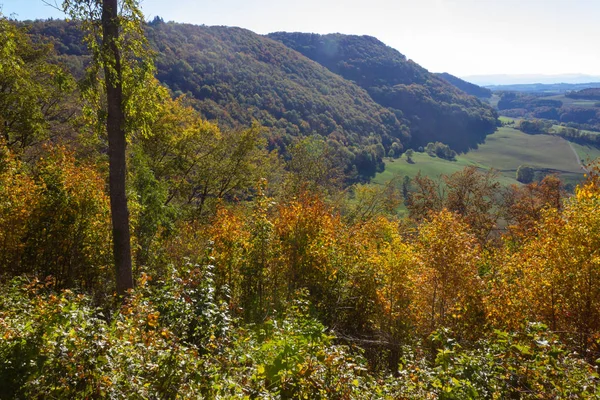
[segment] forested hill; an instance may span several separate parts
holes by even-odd
[[[278,40],[347,79],[355,82],[366,90],[376,102],[394,111],[397,117],[409,119],[412,135],[412,146],[423,145],[433,141],[439,141],[448,144],[455,150],[463,151],[484,140],[486,135],[495,130],[497,114],[489,107],[473,96],[469,96],[446,81],[429,72],[397,51],[373,37],[337,34],[321,35],[315,34],[278,32],[267,35],[271,38]]]
[[[491,108],[436,76],[374,38],[361,36],[295,34],[277,33],[265,37],[240,28],[198,26],[164,22],[158,18],[147,26],[147,35],[156,52],[157,78],[172,90],[174,96],[185,94],[206,119],[218,121],[225,128],[248,126],[255,120],[269,129],[271,148],[279,148],[284,154],[294,138],[320,134],[336,152],[349,175],[359,180],[367,179],[383,168],[383,156],[397,153],[408,146],[416,147],[440,140],[458,151],[464,151],[482,141],[496,127],[496,114]],[[31,34],[53,38],[56,50],[76,69],[80,70],[86,58],[79,31],[74,24],[56,20],[34,22],[30,27]]]
[[[410,131],[395,115],[372,100],[366,91],[279,43],[244,29],[225,27],[204,27],[191,25],[158,23],[153,25],[149,31],[149,37],[160,52],[157,60],[158,78],[173,90],[191,94],[197,101],[197,106],[208,119],[216,119],[232,125],[239,123],[247,125],[254,119],[275,132],[272,140],[282,149],[296,136],[304,136],[316,133],[327,137],[337,145],[348,147],[360,173],[368,175],[374,172],[384,154],[384,148],[389,149],[394,142],[407,143]]]
[[[466,93],[473,96],[480,98],[489,98],[493,95],[491,90],[474,84],[466,81],[448,73],[436,73],[437,76],[445,80],[454,86]]]
[[[158,79],[172,90],[174,95],[185,94],[206,119],[218,121],[220,125],[229,128],[248,126],[255,120],[269,129],[271,147],[278,147],[284,152],[294,137],[318,134],[326,138],[338,152],[350,169],[354,169],[364,180],[383,168],[382,157],[392,148],[402,148],[409,140],[410,132],[405,122],[400,121],[391,111],[373,101],[365,90],[335,74],[279,42],[240,28],[199,26],[164,22],[158,19],[148,25],[147,34],[153,47],[157,50],[156,63]],[[64,54],[81,55],[80,41],[70,39],[70,35],[78,35],[77,28],[62,21],[42,21],[31,27],[32,32],[57,38],[56,49]]]

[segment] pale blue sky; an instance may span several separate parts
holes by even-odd
[[[142,8],[148,20],[158,15],[168,20],[198,24],[238,26],[260,33],[279,31],[295,31],[325,33],[367,34],[378,38],[431,71],[438,72],[446,71],[459,76],[487,74],[550,74],[581,73],[600,76],[600,51],[597,43],[600,38],[600,0],[343,0],[201,0],[142,0]],[[60,13],[43,4],[42,0],[0,0],[5,15],[13,14],[18,19],[61,17]]]

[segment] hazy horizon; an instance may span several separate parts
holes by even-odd
[[[560,83],[571,84],[600,83],[600,76],[581,74],[573,73],[575,74],[500,74],[478,75],[460,76],[461,79],[482,86],[507,85],[530,84],[556,84]]]
[[[185,0],[145,0],[140,3],[147,20],[159,16],[166,21],[211,25],[238,26],[262,34],[278,31],[357,34],[374,36],[432,72],[447,72],[463,78],[496,75],[529,75],[534,76],[581,75],[600,76],[600,53],[588,50],[595,48],[594,39],[600,36],[600,0],[532,0],[524,4],[519,0],[424,0],[417,2],[406,0],[374,0],[370,2],[327,0],[307,0],[301,3],[270,0],[208,0],[202,3]],[[3,14],[20,20],[54,18],[65,18],[62,13],[44,4],[43,0],[0,0]]]

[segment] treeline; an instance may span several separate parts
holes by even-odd
[[[581,90],[570,92],[565,95],[567,97],[575,99],[594,100],[600,100],[600,88],[589,88]]]
[[[596,146],[600,145],[600,133],[585,131],[568,126],[564,126],[554,129],[552,121],[546,120],[535,119],[531,120],[524,120],[520,121],[517,127],[520,130],[525,133],[532,134],[550,134],[562,137],[570,141],[582,144]]]
[[[105,95],[84,79],[77,85],[65,69],[57,66],[51,47],[33,43],[25,33],[5,19],[0,19],[0,78],[7,89],[0,96],[0,170],[0,397],[5,398],[409,398],[596,398],[600,390],[595,361],[600,355],[600,268],[597,252],[600,247],[599,168],[590,165],[588,180],[568,199],[556,177],[503,190],[492,173],[469,168],[436,181],[423,177],[380,185],[343,185],[343,170],[335,159],[338,149],[319,134],[295,140],[285,158],[268,148],[269,135],[259,126],[234,132],[205,121],[183,98],[174,98],[147,70],[131,67],[125,75],[128,149],[127,185],[136,287],[121,298],[115,295],[115,273],[111,247],[106,134],[103,127]],[[406,201],[410,217],[400,218],[396,211],[401,201]]]
[[[560,108],[563,106],[563,102],[559,100],[541,98],[538,96],[528,94],[524,94],[516,92],[503,92],[498,103],[498,110],[523,109],[531,110],[542,107]]]
[[[505,92],[501,96],[498,106],[501,114],[515,118],[532,118],[552,120],[566,124],[571,124],[573,128],[600,131],[600,109],[595,107],[589,108],[569,106],[570,107],[563,106],[563,102],[559,100],[542,98],[538,96],[513,92]]]
[[[451,84],[469,95],[474,96],[480,98],[488,99],[493,95],[491,90],[474,84],[463,80],[459,78],[448,73],[436,73],[435,75],[445,80]]]

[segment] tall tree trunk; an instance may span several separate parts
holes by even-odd
[[[128,289],[133,288],[132,264],[129,223],[129,214],[127,204],[125,181],[126,181],[126,142],[124,126],[125,120],[123,105],[122,73],[121,60],[118,45],[119,32],[118,9],[118,0],[103,0],[102,9],[103,43],[105,82],[107,97],[107,127],[109,150],[109,185],[112,220],[113,250],[116,272],[117,291],[119,295],[124,295]]]

